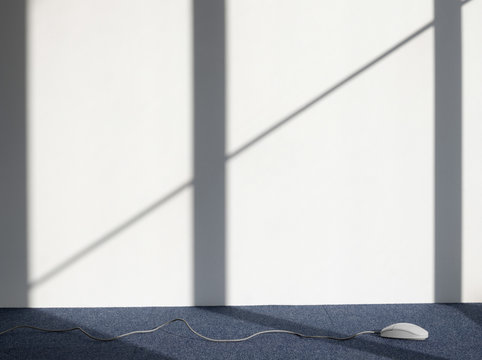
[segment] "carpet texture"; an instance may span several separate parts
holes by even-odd
[[[266,334],[241,343],[212,343],[194,336],[180,321],[151,334],[138,334],[111,342],[104,343],[91,340],[78,331],[67,333],[45,333],[27,329],[20,329],[0,336],[0,359],[267,359],[482,359],[482,304],[415,304],[391,305],[268,306],[222,307],[82,308],[16,309],[0,309],[0,331],[18,325],[26,324],[48,328],[66,328],[79,326],[96,336],[109,337],[134,330],[149,329],[169,320],[180,317],[186,319],[196,331],[213,338],[233,338],[244,337],[258,331],[270,329],[284,329],[311,335],[324,335],[345,336],[364,330],[378,330],[393,323],[402,322],[415,323],[429,331],[430,337],[424,341],[385,339],[373,334],[365,335],[346,341],[306,339],[287,334]]]

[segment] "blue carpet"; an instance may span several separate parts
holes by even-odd
[[[289,334],[272,334],[262,335],[242,343],[211,343],[196,337],[181,323],[175,323],[152,334],[141,334],[106,343],[97,342],[86,337],[81,332],[61,333],[44,333],[28,329],[20,329],[0,336],[0,359],[266,359],[437,359],[482,359],[482,304],[408,304],[400,305],[287,306],[209,307],[97,308],[9,309],[0,309],[0,331],[21,324],[27,324],[49,328],[65,328],[79,326],[97,336],[108,337],[135,330],[152,328],[168,320],[179,317],[186,319],[201,334],[215,338],[230,338],[243,337],[255,332],[268,329],[286,329],[306,334],[344,336],[363,330],[378,330],[395,322],[411,322],[419,325],[429,331],[430,335],[426,341],[414,341],[385,339],[373,334],[365,335],[346,341],[303,339]]]

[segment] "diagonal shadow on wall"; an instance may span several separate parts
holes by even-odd
[[[282,127],[302,113],[358,76],[409,42],[414,39],[432,26],[434,22],[429,22],[415,31],[387,50],[337,83],[333,85],[316,97],[282,119],[272,126],[231,153],[226,155],[223,161],[228,161],[246,151],[253,146]],[[65,260],[31,283],[29,287],[34,287],[49,280],[63,270],[74,264],[81,259],[89,254],[99,246],[114,238],[120,232],[137,223],[144,217],[161,206],[165,204],[193,184],[193,181],[187,181],[171,191],[167,194],[135,215],[96,240],[76,254]],[[209,182],[210,176],[209,173],[204,180],[197,181],[198,187],[198,193],[202,193],[200,189],[203,186],[209,187],[209,184],[200,185],[201,182]],[[198,141],[208,143],[210,136],[202,134],[197,134]],[[199,211],[204,211],[205,207],[199,204]],[[198,157],[198,163],[205,160]],[[199,197],[198,202],[203,203]],[[208,161],[208,155],[204,155]],[[220,173],[225,170],[217,170]],[[218,169],[222,166],[217,164]]]
[[[78,252],[66,259],[56,266],[35,280],[29,283],[29,288],[33,288],[42,284],[76,263],[83,258],[98,248],[114,238],[118,234],[137,223],[142,219],[177,196],[192,185],[192,181],[188,181],[170,192],[147,207],[123,223],[108,232]]]
[[[341,88],[370,68],[405,45],[430,28],[434,22],[429,22],[415,31],[375,58],[324,91],[319,95],[279,121],[275,124],[231,153],[226,155],[223,161],[228,161],[244,152],[283,126],[314,105]],[[150,213],[174,198],[197,181],[190,180],[182,184],[154,203],[148,206],[135,215],[90,244],[86,247],[62,262],[29,284],[31,288],[46,282],[61,272],[74,264],[89,254],[101,245],[111,240],[122,231],[136,224],[143,218]],[[203,134],[195,134],[199,141],[203,141],[206,145],[211,136]],[[201,189],[200,181],[198,181],[198,194],[201,194]],[[202,182],[209,182],[209,173]],[[223,171],[218,163],[217,167],[220,174]],[[203,206],[200,206],[198,211],[204,211]],[[225,272],[224,268],[219,267],[219,271]],[[205,160],[198,157],[198,163]],[[209,161],[207,154],[205,161]],[[209,183],[202,186],[209,187]],[[223,258],[222,263],[226,262]],[[225,286],[221,285],[218,289]],[[222,232],[218,229],[219,234]],[[209,86],[208,82],[205,86]],[[216,156],[219,156],[219,151]]]
[[[433,26],[433,20],[418,29],[367,63],[324,91],[320,94],[279,121],[276,124],[265,130],[255,137],[226,156],[227,160],[231,159],[246,151],[249,148],[256,144],[267,136],[271,134],[285,125],[296,117],[339,89],[364,72],[414,39]]]
[[[82,250],[64,261],[32,283],[31,287],[44,283],[114,237],[122,231],[138,222],[145,216],[176,196],[189,186],[194,185],[195,200],[194,204],[195,250],[194,260],[195,266],[195,304],[224,304],[225,298],[225,175],[225,163],[244,152],[278,130],[314,105],[341,88],[355,78],[423,33],[434,25],[433,21],[424,25],[382,53],[279,121],[275,124],[229,154],[224,155],[225,139],[224,131],[225,127],[225,35],[224,10],[224,0],[207,0],[195,2],[193,17],[195,33],[194,50],[195,57],[194,64],[195,90],[194,133],[195,149],[194,180],[185,182],[164,197],[140,212]],[[212,95],[206,96],[207,90],[213,90]],[[210,281],[212,274],[217,281]],[[206,216],[212,209],[213,215]],[[217,64],[217,68],[213,68],[213,64]],[[223,161],[219,160],[222,154]]]

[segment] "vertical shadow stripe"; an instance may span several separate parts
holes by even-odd
[[[225,251],[226,221],[225,192],[225,91],[225,0],[193,0],[193,45],[194,91],[193,95],[194,105],[194,155],[194,198],[193,211],[194,245],[194,305],[223,305],[225,301],[225,272],[226,264]]]
[[[435,64],[435,170],[434,178],[435,198],[434,208],[435,220],[434,298],[436,302],[461,302],[462,250],[462,102],[461,7],[461,2],[452,0],[434,0],[435,54],[434,58]]]

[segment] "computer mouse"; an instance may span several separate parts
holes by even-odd
[[[396,323],[383,328],[380,332],[380,336],[388,338],[404,339],[415,340],[423,340],[427,339],[429,335],[428,331],[417,325],[409,323]]]

